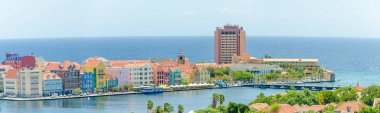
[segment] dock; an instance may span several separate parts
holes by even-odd
[[[300,90],[307,89],[315,91],[328,90],[335,90],[343,86],[339,86],[323,85],[314,85],[298,84],[245,84],[241,86],[249,87],[253,87],[265,89],[291,89],[292,87],[297,90]]]

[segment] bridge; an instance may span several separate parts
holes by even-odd
[[[270,89],[291,89],[291,87],[294,87],[294,89],[299,90],[307,89],[315,91],[326,90],[334,90],[339,88],[343,86],[341,86],[321,85],[314,85],[298,84],[245,84],[242,86],[251,87],[255,87],[265,89],[269,88]]]

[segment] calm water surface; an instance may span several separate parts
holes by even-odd
[[[111,96],[105,97],[96,97],[86,98],[72,99],[58,100],[36,101],[0,101],[0,113],[112,113],[128,113],[132,112],[139,113],[146,113],[146,101],[151,98],[154,102],[155,106],[159,105],[163,106],[165,102],[171,103],[175,108],[180,104],[185,105],[185,111],[204,108],[211,104],[211,97],[213,93],[221,93],[225,95],[227,104],[230,101],[242,103],[246,104],[250,102],[261,92],[268,94],[284,93],[284,90],[271,90],[261,89],[246,87],[236,87],[236,88],[205,90],[189,91],[173,92],[163,93],[165,94],[149,95],[140,94],[134,95]]]

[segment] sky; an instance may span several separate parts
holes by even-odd
[[[237,24],[241,26],[246,30],[247,36],[267,36],[290,37],[331,37],[380,38],[380,0],[0,0],[0,38],[6,39],[21,38],[49,38],[72,37],[113,37],[148,36],[212,36],[216,27],[220,27],[226,24]]]

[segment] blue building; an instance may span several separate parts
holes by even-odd
[[[182,73],[181,70],[177,69],[173,70],[169,69],[169,70],[171,74],[171,85],[174,85],[172,86],[177,85],[181,85],[181,79],[182,81],[181,74]]]
[[[95,74],[92,72],[83,72],[83,73],[81,77],[81,88],[83,91],[84,92],[89,93],[93,93],[95,88]]]
[[[58,96],[63,94],[63,82],[61,78],[57,75],[54,73],[46,72],[48,73],[43,73],[43,96]]]

